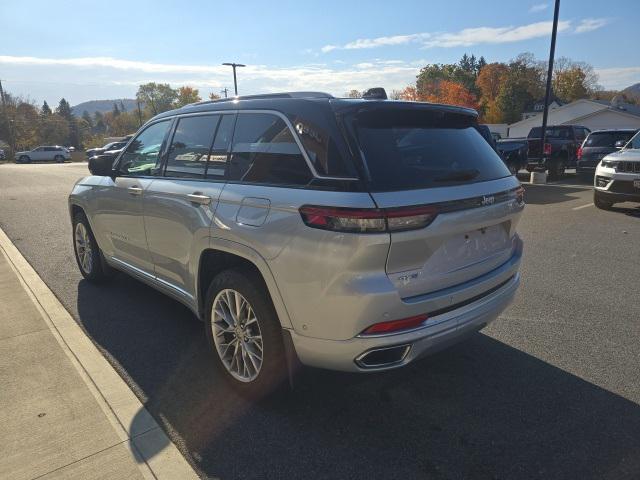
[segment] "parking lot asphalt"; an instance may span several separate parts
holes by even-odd
[[[354,375],[307,369],[297,380],[293,392],[260,401],[243,399],[230,390],[213,371],[202,325],[185,307],[123,274],[99,287],[82,280],[73,256],[66,198],[74,181],[87,173],[86,164],[20,165],[0,165],[0,226],[110,361],[203,477],[230,479],[268,478],[599,479],[640,479],[640,207],[626,203],[607,213],[591,206],[592,188],[570,177],[555,185],[525,185],[527,206],[518,230],[525,241],[521,288],[513,305],[491,326],[464,343],[405,368],[382,374]]]

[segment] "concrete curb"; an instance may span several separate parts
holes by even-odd
[[[6,235],[0,227],[0,247],[25,289],[44,319],[52,333],[75,367],[107,417],[121,440],[129,443],[132,456],[145,478],[164,479],[195,479],[199,477],[133,392],[100,352]]]

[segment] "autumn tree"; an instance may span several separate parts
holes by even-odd
[[[150,82],[139,86],[136,98],[141,102],[145,104],[145,108],[149,111],[151,115],[156,115],[173,108],[174,104],[178,97],[178,92],[168,84],[159,84],[154,82]]]
[[[181,86],[177,91],[177,99],[175,105],[177,107],[181,107],[189,104],[198,102],[202,100],[199,94],[199,90],[189,86]]]
[[[565,57],[560,57],[554,65],[554,73],[552,79],[552,87],[555,95],[565,101],[569,102],[583,98],[587,98],[601,88],[598,84],[598,77],[591,66],[583,62],[575,62]]]
[[[345,97],[348,98],[361,98],[362,96],[362,94],[359,90],[353,89],[346,93],[345,92]]]
[[[417,90],[415,86],[407,86],[405,89],[400,92],[399,97],[400,99],[408,101],[419,101],[423,100],[418,96]]]
[[[219,100],[221,98],[220,95],[218,95],[212,92],[210,92],[209,95],[209,99],[212,100]]]
[[[462,84],[454,81],[444,80],[439,83],[437,90],[426,96],[425,100],[429,102],[461,106],[477,109],[478,107],[477,97]]]

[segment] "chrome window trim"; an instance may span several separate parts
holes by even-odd
[[[260,113],[272,114],[283,120],[289,129],[295,141],[299,148],[304,159],[314,178],[318,179],[348,181],[356,181],[361,180],[357,177],[344,177],[324,176],[319,174],[315,168],[310,158],[290,120],[280,111],[268,109],[253,109],[249,110],[239,109],[233,110],[214,110],[203,112],[178,114],[173,117],[175,118],[179,118],[187,116],[193,116],[219,114],[255,114]],[[234,153],[232,144],[230,154]]]

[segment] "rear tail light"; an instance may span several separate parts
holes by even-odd
[[[377,323],[372,325],[363,331],[361,335],[381,334],[385,334],[418,327],[424,323],[428,318],[428,314],[419,315],[402,319]]]
[[[552,147],[551,144],[547,143],[545,143],[543,149],[543,154],[546,155],[551,155],[552,151]]]
[[[369,209],[343,208],[316,206],[302,206],[299,211],[305,224],[310,227],[333,231],[359,233],[378,233],[420,229],[429,225],[437,215],[436,207],[429,206],[418,206],[387,209]]]
[[[577,160],[581,160],[582,158],[582,154],[583,152],[582,147],[579,147],[577,150],[576,157],[577,155]]]

